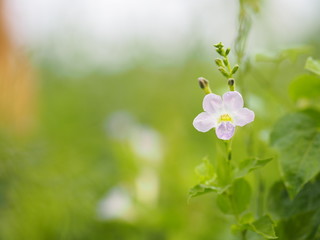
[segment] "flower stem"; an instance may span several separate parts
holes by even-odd
[[[227,141],[223,141],[225,142],[227,157],[227,162],[230,162],[232,159],[232,140],[225,140]]]
[[[247,230],[243,230],[241,233],[241,238],[242,240],[246,240],[247,239],[246,236]]]

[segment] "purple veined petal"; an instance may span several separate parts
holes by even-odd
[[[216,120],[213,115],[206,112],[202,112],[195,118],[193,122],[193,126],[199,131],[202,132],[206,132],[215,127],[216,123]]]
[[[236,110],[243,108],[244,103],[243,100],[243,99],[240,93],[236,91],[229,91],[224,94],[222,98],[223,98],[223,101],[225,109],[233,111]]]
[[[253,121],[255,117],[255,115],[253,111],[248,109],[249,108],[242,108],[234,112],[233,117],[234,122],[236,126],[241,126],[241,127]]]
[[[230,122],[229,121],[227,122],[221,122],[216,128],[216,134],[218,138],[223,140],[227,140],[231,139],[234,134],[235,130],[235,126]]]
[[[210,93],[205,96],[203,100],[203,107],[204,111],[208,112],[209,113],[216,113],[222,109],[223,105],[222,100],[220,96],[212,93]]]

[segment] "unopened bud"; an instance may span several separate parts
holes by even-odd
[[[225,57],[223,60],[223,62],[227,67],[228,65],[228,61]]]
[[[229,77],[229,75],[226,70],[222,67],[219,67],[218,69],[222,74],[223,75],[226,77]]]
[[[202,77],[199,77],[198,80],[200,88],[204,90],[205,94],[208,94],[212,92],[210,88],[208,80]]]
[[[208,85],[209,83],[207,82],[209,81],[202,77],[199,77],[198,80],[200,88],[205,89]]]
[[[228,80],[228,86],[229,84],[230,91],[235,91],[235,80],[231,78]]]
[[[224,44],[223,46],[222,42],[217,43],[219,44],[214,44],[214,48],[215,47],[220,49],[224,47]]]
[[[226,55],[227,57],[228,55],[229,54],[231,49],[229,48],[227,48],[225,53]]]
[[[223,61],[221,59],[217,58],[216,60],[215,58],[215,62],[218,67],[223,67],[224,65],[223,66]]]
[[[229,79],[228,82],[229,87],[230,86],[234,86],[235,80],[233,79]]]
[[[237,64],[233,67],[232,72],[232,74],[235,74],[239,68],[239,65]]]
[[[225,53],[224,49],[220,48],[217,48],[216,51],[219,55],[224,56],[225,56]]]

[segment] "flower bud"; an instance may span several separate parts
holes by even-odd
[[[222,42],[217,43],[219,44],[214,44],[214,48],[215,47],[220,49],[224,47],[224,44],[223,46]]]
[[[222,60],[218,58],[214,60],[216,61],[215,62],[218,67],[223,67],[224,65]]]
[[[231,49],[229,48],[227,48],[225,53],[226,55],[227,57],[228,55],[229,54]]]
[[[210,88],[208,80],[204,79],[206,78],[200,77],[199,76],[198,80],[200,88],[204,90],[205,94],[208,94],[212,92]]]
[[[223,60],[223,63],[226,65],[224,66],[228,66],[228,61],[225,57]]]
[[[228,81],[228,85],[231,87],[232,86],[234,86],[235,80],[233,79],[229,79]]]
[[[239,65],[237,64],[233,67],[232,72],[232,74],[235,74],[239,68]]]
[[[200,88],[205,89],[208,85],[209,83],[207,82],[209,81],[202,77],[199,77],[198,80]]]
[[[220,67],[217,69],[221,72],[223,76],[228,77],[229,77],[229,75],[226,70],[222,67]]]
[[[228,78],[228,83],[230,90],[231,91],[235,91],[235,80],[231,78],[229,80]]]
[[[224,56],[225,56],[225,53],[224,49],[220,48],[217,48],[216,51],[219,55]]]

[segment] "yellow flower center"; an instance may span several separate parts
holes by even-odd
[[[224,121],[224,122],[228,121],[232,121],[232,119],[228,114],[225,114],[221,115],[219,119],[219,123]]]

